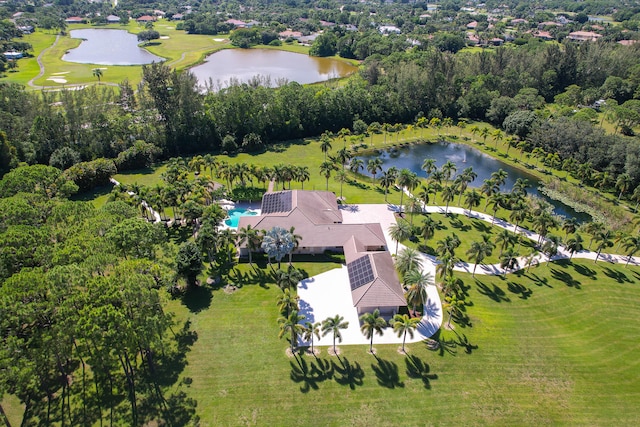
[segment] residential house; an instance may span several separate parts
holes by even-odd
[[[225,23],[233,25],[237,28],[245,28],[247,27],[247,23],[243,21],[234,19],[229,19],[225,21]]]
[[[387,250],[385,236],[379,223],[345,224],[334,193],[325,191],[287,190],[283,191],[265,193],[262,200],[260,215],[240,217],[238,227],[242,229],[250,225],[255,229],[268,231],[274,227],[293,228],[301,238],[294,254],[321,254],[326,251],[344,253],[347,267],[353,303],[359,314],[372,311],[377,308],[385,315],[390,316],[397,312],[401,306],[406,306],[403,290],[397,275],[391,255]],[[247,243],[242,243],[239,249],[240,257],[246,257],[248,253]]]
[[[111,24],[120,23],[121,19],[119,16],[113,15],[108,15],[106,18],[107,23]]]
[[[296,39],[296,40],[301,38],[302,37],[302,33],[298,31],[293,31],[289,29],[278,33],[279,38],[283,40],[290,38]]]
[[[140,23],[145,24],[149,22],[154,22],[156,21],[156,17],[148,15],[143,15],[136,19],[137,22]]]
[[[80,24],[85,22],[86,21],[85,18],[75,16],[73,17],[69,17],[65,19],[65,23],[68,24]]]
[[[22,52],[12,51],[8,51],[3,53],[4,57],[8,60],[16,60],[21,58],[24,56]]]
[[[401,30],[396,26],[392,25],[382,25],[378,27],[379,32],[382,34],[400,34]]]
[[[173,15],[172,14],[171,20],[177,21],[178,20],[182,20],[184,19],[184,15],[180,13],[178,13]]]
[[[569,33],[567,39],[574,41],[580,42],[584,42],[588,41],[592,42],[597,40],[602,37],[602,35],[594,32],[588,31],[577,31]]]

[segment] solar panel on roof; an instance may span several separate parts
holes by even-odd
[[[263,214],[267,214],[279,212],[287,212],[291,210],[292,204],[292,194],[289,190],[285,192],[267,193],[263,196],[261,210]]]
[[[351,289],[352,291],[375,280],[369,256],[364,256],[346,265],[347,267]]]

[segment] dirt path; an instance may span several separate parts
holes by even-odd
[[[37,62],[39,67],[39,74],[35,77],[28,81],[28,85],[31,87],[37,87],[33,82],[38,79],[42,77],[44,75],[45,69],[43,65],[41,60],[43,55],[49,50],[55,46],[58,42],[60,37],[60,35],[58,34],[53,44],[50,46],[46,48],[41,51],[37,58]]]

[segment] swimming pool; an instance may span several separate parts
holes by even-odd
[[[253,216],[257,215],[257,212],[251,210],[240,208],[236,208],[228,211],[229,218],[224,221],[227,226],[234,228],[238,228],[239,218],[242,216]]]

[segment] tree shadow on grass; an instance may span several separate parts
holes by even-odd
[[[207,286],[195,286],[186,291],[181,300],[183,305],[187,307],[191,313],[198,313],[210,307],[213,296],[211,288]]]
[[[325,361],[322,359],[318,359],[309,363],[303,357],[296,355],[296,362],[290,361],[291,368],[290,377],[293,382],[300,383],[300,391],[303,393],[307,393],[311,390],[319,390],[319,384],[332,377],[333,371],[330,363]]]
[[[364,372],[358,362],[351,363],[347,358],[341,358],[338,356],[340,363],[339,365],[332,361],[332,366],[334,374],[334,378],[339,385],[348,385],[353,391],[358,386],[362,386],[363,384]]]
[[[371,367],[375,374],[379,385],[391,389],[400,388],[404,388],[404,384],[399,377],[398,366],[393,362],[381,359],[374,355],[377,361],[377,364],[372,364]]]
[[[452,227],[461,231],[461,232],[465,232],[471,230],[472,226],[468,224],[464,224],[462,220],[460,218],[459,219],[457,214],[453,214],[453,216],[450,220],[450,223]]]
[[[486,285],[482,282],[476,279],[475,283],[478,288],[478,292],[488,297],[494,301],[499,303],[502,302],[511,302],[511,300],[507,297],[505,292],[500,288],[494,284],[492,288]]]
[[[192,226],[185,227],[177,225],[174,225],[170,227],[166,227],[168,238],[169,241],[177,245],[185,242],[192,237]]]
[[[478,231],[482,233],[491,233],[491,227],[486,222],[479,220],[475,219],[477,220],[473,220],[473,227]]]
[[[596,271],[582,264],[574,264],[572,263],[573,266],[575,271],[580,274],[587,277],[594,279],[596,276]]]
[[[531,288],[528,288],[521,284],[512,281],[508,281],[507,284],[507,289],[511,292],[515,294],[519,295],[519,298],[525,300],[529,298],[532,294],[532,292]]]
[[[415,379],[421,379],[426,390],[427,389],[431,389],[431,381],[438,379],[438,375],[430,373],[430,367],[427,363],[423,361],[418,357],[414,355],[408,355],[405,359],[406,369],[406,373],[408,377]]]
[[[550,288],[554,287],[550,285],[548,283],[548,278],[544,277],[544,278],[539,277],[537,274],[533,273],[530,274],[528,273],[525,275],[532,280],[537,286],[545,286]]]
[[[563,283],[569,287],[572,287],[576,289],[581,289],[581,282],[574,279],[572,275],[567,272],[559,270],[553,267],[551,270],[553,278]]]
[[[612,270],[612,269],[608,267],[604,267],[602,271],[606,274],[605,275],[615,280],[619,283],[634,283],[634,281],[630,279],[629,278],[624,272],[620,271]]]

